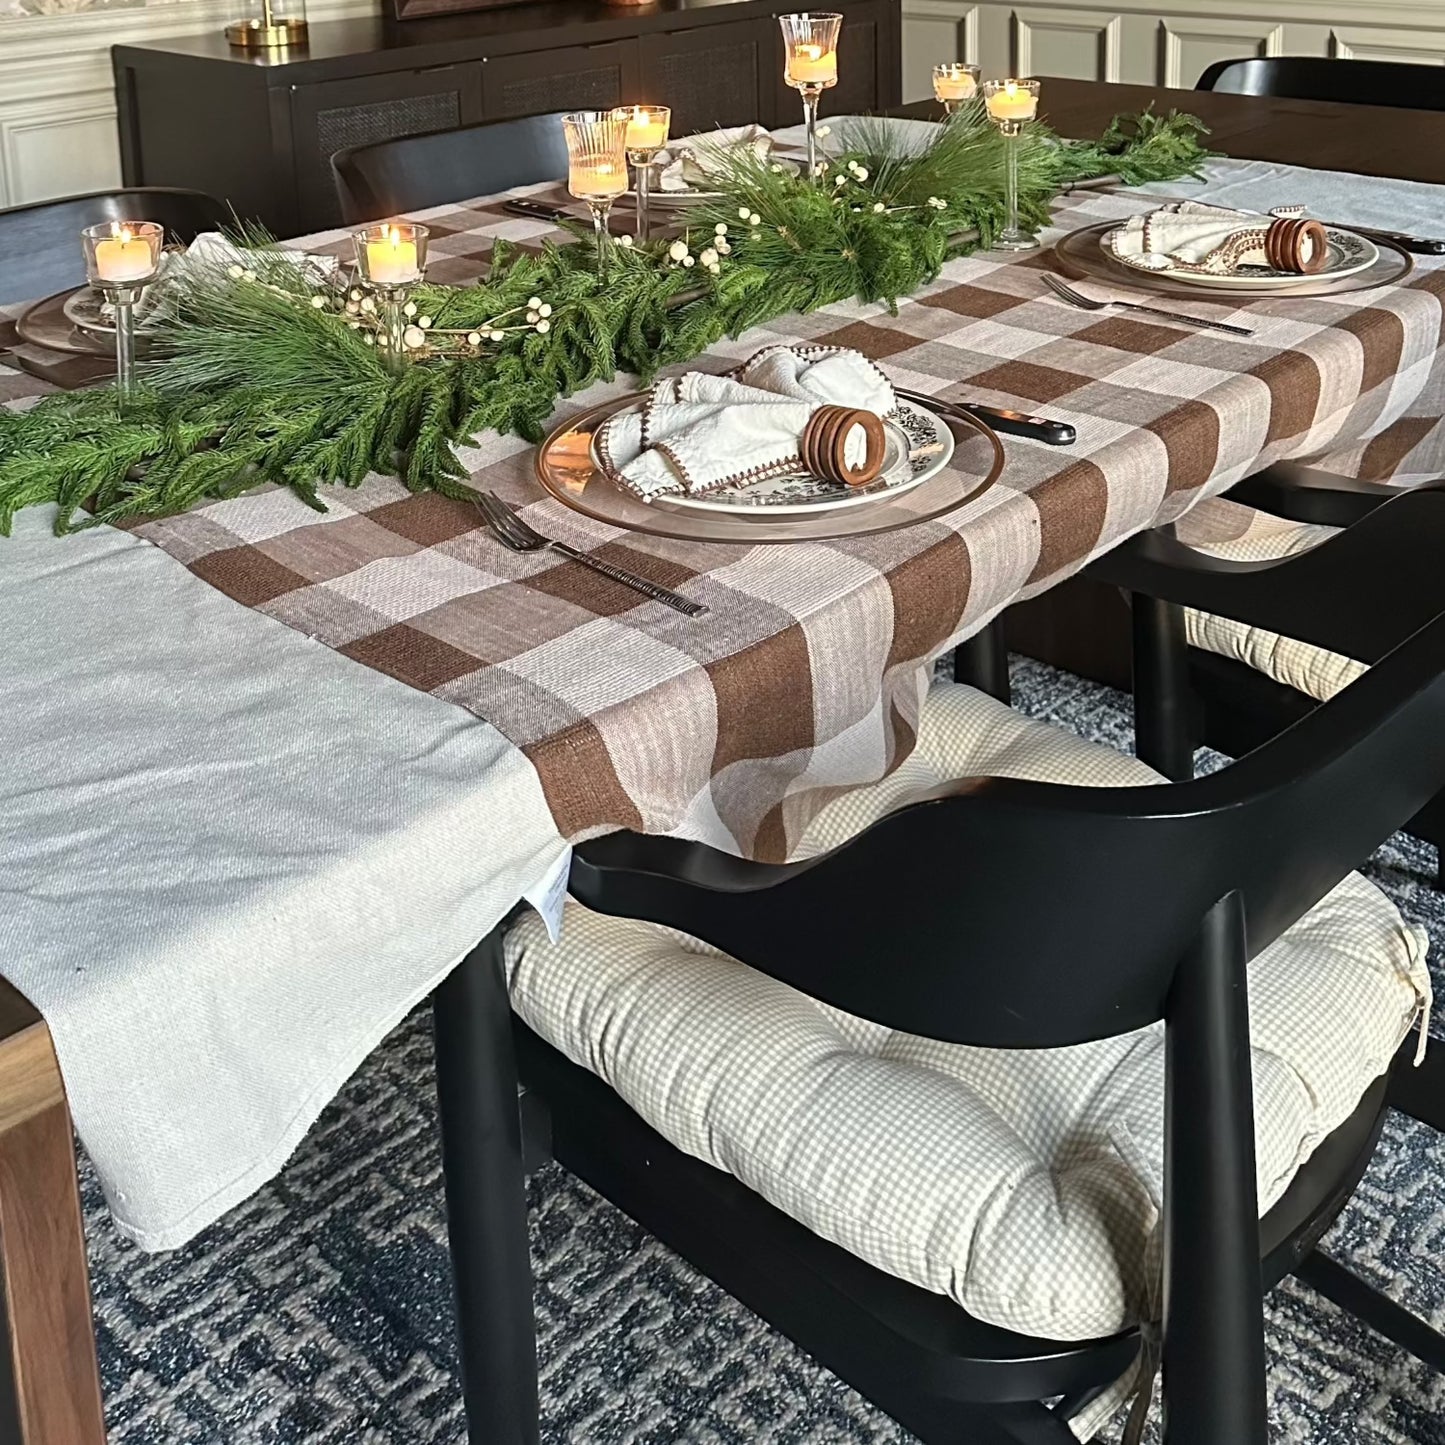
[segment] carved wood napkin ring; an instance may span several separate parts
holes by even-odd
[[[885,430],[881,419],[872,412],[861,409],[824,404],[810,417],[800,440],[800,455],[806,469],[813,475],[823,479],[858,487],[870,485],[881,471],[885,455]],[[865,452],[860,466],[850,466],[848,459],[849,441],[859,427],[863,433]]]
[[[1323,225],[1316,219],[1293,219],[1282,218],[1274,220],[1265,233],[1264,246],[1267,263],[1275,270],[1312,274],[1324,268],[1328,258],[1328,245]]]

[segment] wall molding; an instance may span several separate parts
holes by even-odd
[[[1123,20],[1117,10],[1050,5],[1046,7],[1034,6],[1015,6],[1012,11],[1013,29],[1013,73],[1027,77],[1037,73],[1034,57],[1035,36],[1062,32],[1095,43],[1099,54],[1098,79],[1116,83],[1120,78],[1120,55]]]
[[[120,183],[111,45],[144,43],[220,29],[235,13],[235,0],[180,0],[164,5],[20,19],[0,19],[0,206]],[[308,11],[313,22],[375,14],[379,0],[309,0]]]

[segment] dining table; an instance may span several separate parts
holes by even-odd
[[[1042,283],[1054,260],[1047,250],[963,255],[895,309],[848,300],[725,339],[688,365],[722,373],[768,345],[856,348],[915,394],[1047,414],[1074,426],[1072,446],[1007,435],[999,480],[952,513],[891,532],[770,545],[686,540],[622,531],[566,508],[539,489],[530,442],[489,431],[457,449],[466,474],[548,535],[706,604],[690,618],[558,556],[502,549],[468,500],[410,491],[394,476],[323,489],[324,514],[275,486],[158,517],[56,538],[47,508],[21,513],[0,548],[0,632],[7,640],[6,769],[0,777],[0,1265],[12,1370],[0,1370],[0,1411],[24,1445],[94,1445],[104,1439],[69,1118],[96,1167],[118,1229],[149,1250],[179,1246],[276,1175],[324,1105],[393,1025],[431,997],[466,1416],[476,1443],[535,1445],[539,1412],[523,1156],[502,952],[506,919],[524,905],[556,923],[572,846],[618,828],[682,837],[766,862],[784,860],[812,816],[838,792],[877,781],[906,757],[935,661],[1135,534],[1165,524],[1213,541],[1249,521],[1222,493],[1268,464],[1298,457],[1404,484],[1445,470],[1445,259],[1420,254],[1394,285],[1336,296],[1171,300],[1170,308],[1245,326],[1248,336],[1065,303]],[[1218,152],[1201,181],[1077,190],[1058,199],[1044,241],[1187,195],[1255,209],[1300,202],[1342,221],[1445,233],[1445,115],[1045,79],[1043,110],[1063,135],[1096,136],[1115,113],[1151,105],[1199,113]],[[431,228],[430,280],[461,285],[482,275],[499,238],[527,247],[565,238],[548,219],[515,215],[504,196],[465,199],[417,214]],[[96,374],[29,346],[0,320],[0,404],[21,406]],[[636,389],[621,376],[558,402],[557,423]],[[347,256],[351,236],[338,230],[285,243],[313,254]],[[542,185],[516,194],[565,205],[564,190]],[[931,102],[899,114],[938,119]]]

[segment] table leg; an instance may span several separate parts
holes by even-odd
[[[471,1445],[537,1445],[539,1437],[536,1343],[517,1077],[502,955],[503,925],[497,926],[441,984],[433,1000],[442,1145],[463,1391]]]
[[[61,1077],[47,1027],[27,1001],[0,980],[0,1336],[0,1439],[18,1445],[105,1445],[105,1430],[94,1335],[85,1243],[76,1174],[74,1140]]]
[[[1007,704],[1011,702],[1011,686],[1009,677],[1007,648],[1001,618],[996,620],[956,646],[953,657],[955,682],[969,685]]]
[[[1135,592],[1131,600],[1133,620],[1133,686],[1137,756],[1173,781],[1187,781],[1194,775],[1190,680],[1183,608],[1175,604]]]

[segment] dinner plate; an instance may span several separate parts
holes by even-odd
[[[90,324],[82,326],[72,317],[72,310],[82,296],[100,299],[87,284],[77,291],[67,290],[35,302],[16,318],[16,331],[22,341],[56,352],[86,356],[106,356],[114,353],[114,328],[101,325],[98,309],[89,316]]]
[[[651,204],[684,206],[697,205],[726,199],[727,192],[697,189],[690,187],[679,190],[664,190],[659,183],[648,192]],[[799,174],[802,168],[800,163],[784,156],[773,154],[768,159],[768,163],[780,165],[790,176]],[[634,187],[625,192],[627,196],[635,200],[636,194]]]
[[[775,516],[805,516],[874,504],[885,495],[897,495],[923,483],[947,466],[956,448],[953,435],[942,419],[918,404],[900,401],[894,418],[885,418],[885,456],[879,477],[867,487],[854,487],[800,471],[712,491],[702,495],[660,494],[650,504],[674,511],[740,515],[764,510]],[[593,464],[601,469],[594,442],[590,451]],[[927,448],[930,455],[913,457],[911,451]]]
[[[1092,277],[1115,286],[1123,286],[1143,292],[1202,302],[1227,302],[1232,305],[1274,303],[1314,296],[1335,295],[1399,284],[1413,272],[1414,259],[1397,244],[1385,238],[1373,241],[1378,253],[1376,261],[1350,274],[1324,280],[1304,275],[1287,284],[1274,279],[1264,287],[1215,292],[1201,286],[1185,284],[1175,275],[1150,272],[1123,264],[1100,245],[1101,238],[1120,223],[1116,220],[1096,223],[1067,233],[1054,243],[1054,257],[1068,278]]]
[[[1326,264],[1320,270],[1306,274],[1278,270],[1261,265],[1241,265],[1232,273],[1205,273],[1172,266],[1151,267],[1115,255],[1110,246],[1111,231],[1102,236],[1100,243],[1109,257],[1129,270],[1203,290],[1236,292],[1251,291],[1269,293],[1296,287],[1304,281],[1327,284],[1334,283],[1356,275],[1376,264],[1380,256],[1379,248],[1367,238],[1342,228],[1326,227],[1325,231],[1327,246]]]
[[[670,509],[646,502],[614,484],[592,464],[591,438],[603,421],[615,411],[642,403],[643,393],[603,403],[558,425],[535,452],[535,478],[549,495],[572,511],[622,531],[673,539],[738,545],[774,544],[886,533],[944,517],[980,497],[996,482],[1004,466],[1004,451],[997,437],[986,425],[964,412],[949,412],[942,422],[956,444],[948,463],[913,487],[886,489],[873,497],[873,505],[781,514],[771,507],[753,507],[741,512]]]

